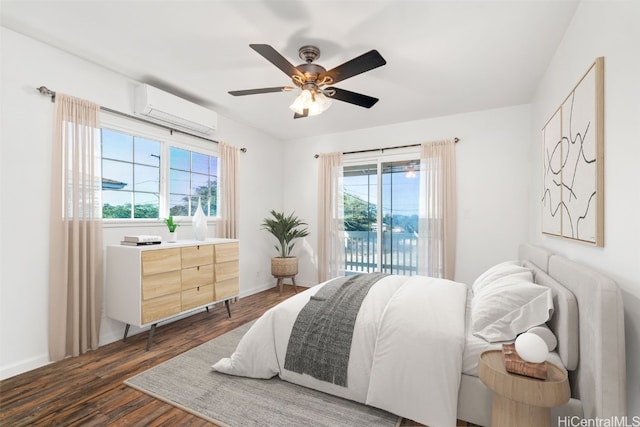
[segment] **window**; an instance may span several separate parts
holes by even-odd
[[[102,184],[103,218],[159,218],[160,190],[160,142],[142,138],[108,129],[102,129],[101,135],[102,147]]]
[[[216,216],[217,208],[217,157],[174,147],[170,147],[169,211],[172,216],[190,216],[194,214],[197,207],[198,200],[200,200],[206,215],[211,216]]]
[[[114,127],[107,119],[107,123],[101,131],[102,155],[102,210],[104,219],[157,219],[171,215],[177,217],[186,217],[194,215],[199,199],[206,215],[217,216],[217,192],[218,158],[208,143],[198,141],[194,143],[190,137],[183,135],[169,135],[166,131],[144,124],[121,123],[116,119]]]
[[[380,271],[392,274],[417,275],[418,222],[420,182],[419,178],[420,170],[418,159],[348,166],[344,166],[344,223],[346,235],[345,250],[346,271],[351,273],[360,272]]]

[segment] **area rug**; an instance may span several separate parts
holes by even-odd
[[[391,427],[399,425],[399,418],[385,411],[285,382],[276,377],[269,380],[253,379],[226,375],[211,370],[211,365],[221,358],[231,355],[240,339],[251,325],[246,324],[133,377],[124,382],[130,386],[223,427],[271,426],[292,426],[363,427],[378,426]]]

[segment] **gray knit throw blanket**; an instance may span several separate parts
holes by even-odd
[[[345,387],[347,386],[347,373],[354,326],[359,309],[371,286],[388,274],[380,273],[368,273],[338,279],[330,282],[314,295],[298,314],[289,339],[285,360],[284,368],[290,371],[310,375],[317,379]]]

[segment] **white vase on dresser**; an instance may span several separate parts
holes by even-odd
[[[207,218],[202,208],[201,203],[200,196],[198,199],[198,206],[192,220],[192,226],[195,239],[199,241],[204,241],[207,236]]]

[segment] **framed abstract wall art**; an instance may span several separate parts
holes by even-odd
[[[542,129],[543,165],[542,224],[542,233],[558,236],[599,246],[604,246],[604,194],[604,58],[599,56],[589,68],[557,110],[553,114]]]

